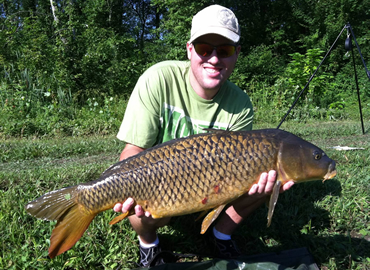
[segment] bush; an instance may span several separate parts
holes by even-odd
[[[253,86],[262,82],[271,85],[277,79],[279,74],[281,74],[284,69],[284,65],[283,60],[279,57],[273,54],[273,49],[265,45],[261,45],[253,48],[245,54],[243,52],[243,47],[241,53],[238,59],[235,69],[230,79],[232,81],[238,85],[241,88],[247,91],[249,94],[254,93],[259,90]]]

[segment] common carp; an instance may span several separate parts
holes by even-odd
[[[112,209],[115,204],[131,197],[155,218],[183,215],[213,209],[204,219],[201,232],[204,233],[226,205],[246,193],[259,179],[261,173],[274,169],[277,173],[277,179],[272,196],[268,218],[268,225],[270,223],[280,186],[289,181],[299,182],[330,179],[336,175],[335,164],[320,148],[288,132],[276,129],[248,131],[218,131],[195,135],[185,138],[177,139],[158,145],[117,163],[108,168],[98,180],[49,192],[24,206],[28,213],[38,218],[58,221],[51,235],[49,251],[49,257],[53,258],[71,248],[80,238],[96,215],[103,211]],[[113,219],[110,224],[116,223],[134,212],[127,212]]]

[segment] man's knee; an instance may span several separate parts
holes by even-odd
[[[158,227],[156,228],[162,227],[169,223],[169,222],[171,218],[170,217],[162,218],[155,219],[151,217],[145,217],[147,216],[142,217],[138,217],[134,215],[133,215],[129,217],[130,222],[135,229],[136,226],[147,227]]]

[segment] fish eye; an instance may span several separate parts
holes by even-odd
[[[318,151],[314,151],[313,155],[315,160],[320,160],[322,156],[322,154]]]

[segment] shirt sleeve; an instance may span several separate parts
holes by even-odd
[[[250,103],[250,107],[249,105],[238,115],[237,119],[233,125],[231,126],[230,131],[237,131],[248,130],[252,130],[253,122],[253,118],[254,114],[253,112],[253,108]]]
[[[246,92],[242,91],[239,87],[229,81],[227,81],[223,90],[223,96],[220,96],[222,105],[223,110],[226,114],[228,118],[228,130],[233,131],[252,130],[253,121],[254,115],[253,106],[249,97]]]
[[[155,143],[158,135],[160,123],[159,124],[160,112],[159,91],[160,85],[158,77],[149,69],[140,77],[131,95],[126,109],[125,114],[118,133],[117,138],[128,143],[144,148],[152,147]]]

